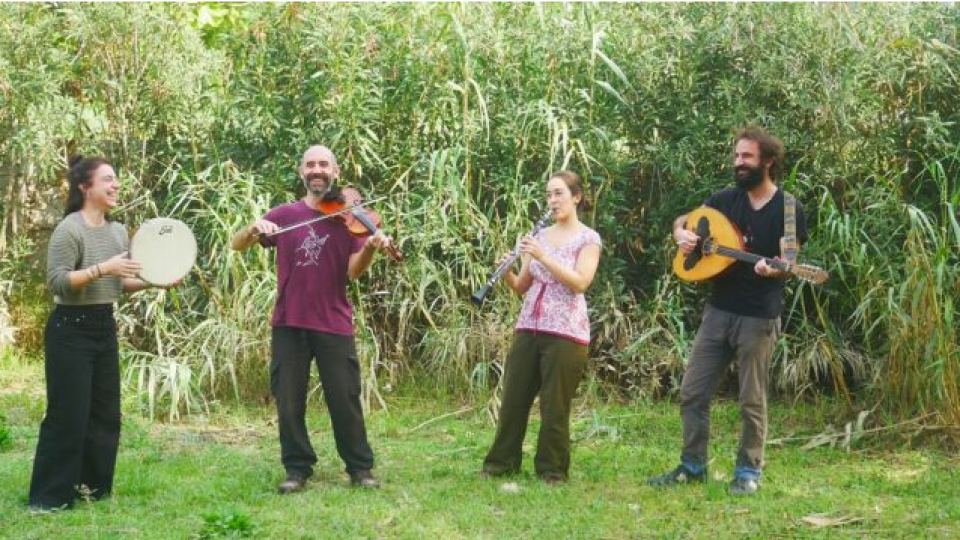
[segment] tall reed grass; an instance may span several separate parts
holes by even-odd
[[[591,349],[596,387],[622,395],[667,395],[677,387],[706,290],[680,284],[668,274],[670,221],[728,183],[731,134],[747,121],[765,125],[787,143],[789,174],[783,184],[806,205],[812,235],[802,256],[830,269],[834,278],[824,287],[790,285],[784,335],[773,371],[778,390],[790,396],[831,392],[855,401],[878,400],[898,416],[938,410],[944,422],[957,422],[957,222],[960,124],[956,106],[959,12],[948,5],[590,5],[586,4],[64,5],[0,5],[0,172],[4,172],[0,268],[15,264],[11,240],[22,235],[35,209],[62,198],[58,178],[68,153],[106,153],[116,163],[126,184],[119,218],[131,226],[159,214],[184,219],[197,234],[201,254],[191,279],[174,291],[136,294],[120,307],[127,378],[151,414],[175,417],[221,399],[265,399],[270,310],[275,286],[271,253],[257,248],[241,254],[228,250],[229,235],[276,204],[298,197],[294,168],[305,146],[322,141],[337,150],[345,180],[387,201],[377,207],[408,259],[402,266],[379,261],[352,290],[367,406],[382,406],[380,391],[415,373],[450,391],[486,395],[498,378],[519,300],[502,290],[482,312],[464,302],[502,254],[533,224],[549,172],[570,167],[583,173],[594,207],[580,217],[605,239],[600,271],[589,295],[595,340]],[[6,294],[21,337],[38,336],[44,309],[48,302],[38,284],[29,295]],[[29,230],[41,255],[44,231]],[[40,273],[26,272],[17,279],[39,283]]]

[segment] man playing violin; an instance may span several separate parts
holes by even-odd
[[[780,316],[784,301],[784,274],[762,260],[753,265],[738,261],[725,273],[712,280],[713,289],[696,336],[681,386],[680,397],[683,428],[683,446],[680,465],[670,472],[648,479],[649,485],[664,486],[703,481],[707,478],[710,402],[731,360],[737,360],[742,428],[734,475],[730,488],[731,494],[746,495],[755,493],[759,487],[767,428],[767,395],[768,370],[780,329]],[[781,141],[759,127],[749,127],[736,134],[733,161],[736,186],[710,195],[704,204],[721,212],[734,223],[742,234],[747,251],[772,259],[781,256],[781,240],[785,234],[785,196],[775,183],[783,171],[784,151]],[[685,227],[686,214],[675,219],[673,235],[679,249],[686,254],[692,253],[700,237]],[[797,240],[802,243],[808,237],[802,208],[797,204],[795,218]]]
[[[347,298],[347,281],[359,278],[370,265],[376,251],[386,249],[391,241],[380,232],[362,239],[352,235],[342,221],[335,219],[319,220],[276,235],[282,227],[318,218],[320,202],[329,196],[340,173],[335,156],[328,147],[316,145],[305,150],[298,172],[307,192],[301,200],[272,208],[263,218],[237,232],[232,239],[231,248],[243,251],[256,242],[267,248],[276,248],[278,289],[272,321],[270,378],[272,394],[276,401],[282,462],[287,474],[278,487],[279,493],[286,494],[303,489],[317,460],[305,423],[306,401],[312,361],[316,361],[326,403],[330,414],[337,451],[344,462],[352,485],[370,488],[380,487],[371,472],[375,461],[367,438],[360,398],[360,368],[353,335],[352,307]]]

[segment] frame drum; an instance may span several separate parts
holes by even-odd
[[[197,245],[193,234],[187,225],[178,220],[170,218],[154,218],[144,222],[134,235],[130,245],[130,258],[140,263],[142,267],[139,277],[150,285],[167,286],[177,282],[187,275],[195,263],[197,252]]]

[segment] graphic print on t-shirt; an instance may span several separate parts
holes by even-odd
[[[329,237],[329,233],[321,238],[316,233],[312,227],[309,227],[309,234],[296,250],[297,255],[296,266],[304,266],[317,265],[324,245],[327,241]]]

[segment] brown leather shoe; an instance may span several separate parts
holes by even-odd
[[[278,493],[282,495],[293,493],[302,490],[305,486],[307,479],[299,475],[288,473],[286,477],[278,486]]]
[[[351,486],[372,489],[380,488],[380,483],[372,474],[370,470],[359,470],[350,474],[350,482]]]

